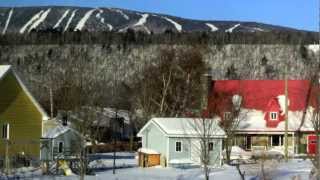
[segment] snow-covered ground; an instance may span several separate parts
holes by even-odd
[[[116,164],[117,168],[115,174],[113,174],[112,167],[113,163],[112,158],[112,153],[106,153],[102,154],[97,154],[89,156],[91,160],[90,167],[94,169],[95,175],[91,176],[86,176],[85,180],[102,180],[106,179],[111,180],[126,180],[130,179],[137,180],[160,180],[164,179],[169,180],[201,180],[204,178],[201,168],[191,168],[187,169],[155,167],[149,168],[141,168],[137,166],[137,161],[135,157],[136,153],[117,153],[117,157]],[[279,162],[276,160],[269,160],[264,163],[266,173],[269,178],[277,180],[290,180],[295,176],[299,176],[300,180],[309,179],[309,174],[313,164],[308,160],[296,159],[292,159],[287,162]],[[233,180],[239,180],[240,178],[236,168],[233,166],[224,165],[220,168],[212,169],[210,175],[210,179]],[[245,172],[247,180],[258,180],[260,173],[260,165],[258,161],[256,164],[240,165],[241,170]],[[67,176],[41,176],[40,170],[32,172],[32,179],[42,179],[47,180],[54,179],[58,180],[62,179],[71,180],[75,180],[79,177],[75,175],[66,177]],[[23,173],[26,175],[29,173]]]

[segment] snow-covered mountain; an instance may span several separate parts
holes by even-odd
[[[253,22],[225,21],[215,21],[193,20],[176,17],[167,15],[134,11],[114,8],[91,8],[77,7],[45,6],[43,7],[18,7],[14,8],[6,7],[0,7],[0,33],[5,34],[10,32],[17,33],[28,33],[34,30],[55,30],[63,32],[68,31],[107,31],[124,32],[128,29],[133,29],[137,31],[142,31],[148,33],[161,33],[170,30],[176,32],[192,32],[199,31],[214,32],[218,31],[223,32],[257,32],[280,31],[297,31],[296,29]]]

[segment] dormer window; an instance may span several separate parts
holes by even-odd
[[[276,112],[270,112],[270,120],[278,120],[278,113]]]

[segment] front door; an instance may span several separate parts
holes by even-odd
[[[251,146],[252,142],[251,141],[251,135],[247,135],[246,138],[246,148],[247,150],[251,150]]]
[[[315,154],[316,152],[316,143],[317,145],[316,140],[317,142],[316,137],[316,135],[309,135],[308,138],[308,145],[307,149],[309,154]]]
[[[191,143],[191,160],[196,163],[200,163],[201,150],[201,146],[200,141],[196,139],[192,139],[190,145]]]

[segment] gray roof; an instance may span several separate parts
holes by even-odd
[[[141,137],[143,132],[150,124],[154,124],[156,126],[164,133],[169,137],[198,137],[202,136],[203,132],[203,127],[206,127],[208,129],[207,134],[214,138],[215,137],[225,137],[225,132],[219,127],[218,122],[217,120],[213,119],[191,118],[153,118],[139,131],[138,136]],[[202,125],[205,123],[207,125]]]
[[[57,126],[53,128],[48,130],[44,135],[43,138],[55,138],[61,135],[62,134],[66,133],[68,131],[72,129],[67,126],[64,126],[59,124],[58,126],[57,124]]]

